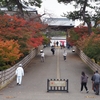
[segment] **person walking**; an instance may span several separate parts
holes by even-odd
[[[55,47],[53,46],[52,45],[51,49],[53,56],[55,53]]]
[[[81,76],[81,91],[83,91],[83,86],[86,90],[86,94],[87,93],[89,92],[87,87],[88,77],[85,73],[85,72],[82,71]]]
[[[62,41],[60,44],[61,50],[63,46],[62,43]]]
[[[57,40],[56,44],[58,48],[58,46],[59,42]]]
[[[94,78],[95,72],[94,72],[91,78],[92,84],[92,89],[95,93],[94,81]]]
[[[41,62],[44,62],[45,58],[45,54],[44,54],[43,50],[40,50],[41,58]]]
[[[15,73],[17,77],[17,85],[21,85],[22,81],[22,76],[24,76],[24,69],[22,68],[22,64],[19,64],[18,68],[17,68]]]
[[[67,53],[65,49],[64,51],[63,54],[64,62],[66,59]]]
[[[100,79],[100,75],[97,70],[94,75],[94,80],[93,78],[94,82],[95,92],[96,95],[99,95],[99,89]]]

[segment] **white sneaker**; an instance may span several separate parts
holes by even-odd
[[[90,92],[88,91],[87,89],[86,93]]]
[[[80,92],[82,92],[81,90]]]

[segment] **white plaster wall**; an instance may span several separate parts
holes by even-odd
[[[54,41],[56,43],[58,41],[59,42],[58,46],[60,46],[60,41],[64,41],[64,45],[66,48],[66,40],[61,39],[61,40],[55,40],[51,39],[51,41],[50,46],[54,45]],[[56,46],[57,46],[58,45],[56,45]]]

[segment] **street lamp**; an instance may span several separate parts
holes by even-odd
[[[66,38],[66,46],[69,50],[70,46],[68,42],[68,38],[70,38],[69,31],[69,29],[67,29]]]

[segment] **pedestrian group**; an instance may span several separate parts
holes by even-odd
[[[98,71],[95,71],[92,77],[91,76],[92,86],[92,90],[94,91],[96,95],[99,95],[100,83],[100,73],[99,75]],[[81,76],[81,90],[80,90],[82,93],[84,87],[86,91],[87,94],[89,91],[87,87],[88,80],[88,76],[85,74],[86,73],[82,71]]]
[[[100,75],[97,70],[96,70],[91,78],[92,84],[92,90],[96,93],[94,94],[99,95],[99,91],[100,79]],[[22,81],[22,77],[24,76],[24,70],[22,66],[24,65],[20,64],[19,63],[18,67],[15,72],[16,76],[17,85],[21,85]],[[82,71],[81,74],[81,87],[80,92],[84,91],[83,90],[84,87],[86,91],[87,94],[89,91],[87,87],[88,80],[88,76],[86,75],[84,71]],[[43,50],[40,50],[41,58],[41,62],[44,62],[45,59],[45,55]],[[63,54],[63,58],[65,62],[67,54],[66,50],[64,50]],[[53,46],[52,45],[51,49],[53,56],[55,53],[55,47]]]

